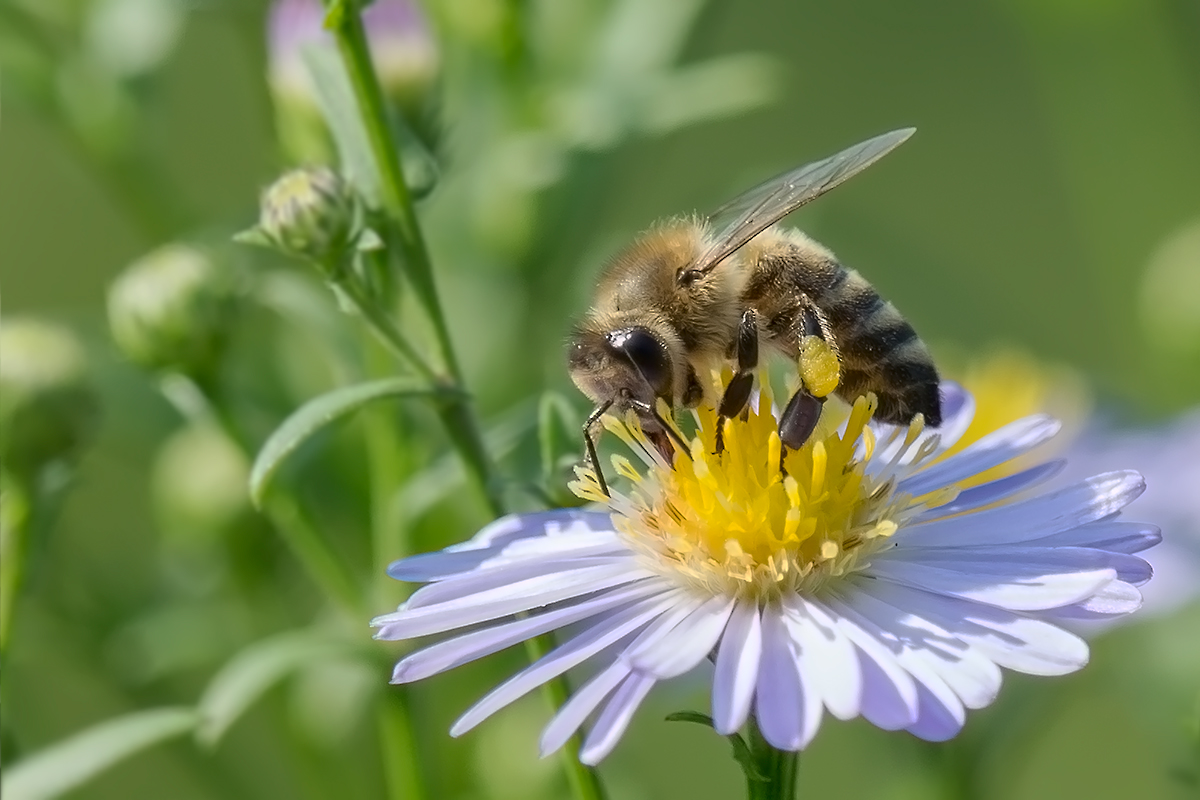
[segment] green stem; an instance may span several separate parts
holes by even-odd
[[[389,128],[381,89],[371,59],[357,4],[351,0],[328,2],[330,12],[326,23],[334,36],[352,85],[380,179],[382,202],[394,232],[404,265],[417,297],[431,321],[437,343],[452,386],[462,387],[463,380],[434,281],[432,264],[402,170],[396,139]],[[454,445],[464,460],[470,474],[483,493],[493,515],[500,516],[505,510],[499,482],[492,479],[493,468],[484,444],[478,421],[466,398],[455,398],[442,407],[442,419]],[[380,320],[367,316],[368,322],[382,332]]]
[[[348,614],[360,618],[364,613],[364,600],[355,579],[344,566],[341,560],[330,548],[298,501],[288,495],[274,494],[265,500],[264,509],[269,519],[314,582],[332,599],[339,603]]]
[[[395,412],[391,408],[379,406],[364,410],[370,481],[371,513],[372,569],[378,591],[377,603],[382,606],[384,593],[388,583],[385,568],[387,562],[408,552],[401,522],[397,519],[393,498],[404,477],[404,456],[396,426]],[[386,694],[377,710],[377,721],[387,795],[390,800],[420,800],[431,795],[427,790],[406,695],[408,687],[393,687]],[[390,368],[390,360],[378,347],[368,341],[367,363],[373,376]]]
[[[6,657],[18,598],[22,588],[29,547],[32,507],[27,486],[14,482],[4,488],[2,518],[0,522],[0,662]]]
[[[432,264],[401,167],[400,155],[388,125],[382,93],[371,59],[357,3],[352,0],[329,0],[326,24],[334,36],[352,85],[380,178],[383,207],[391,219],[407,273],[417,296],[432,324],[443,361],[454,387],[462,387],[463,380],[434,282]],[[462,394],[438,407],[448,434],[477,484],[481,487],[494,517],[505,513],[505,506],[498,481],[492,479],[492,463],[484,444],[478,421],[466,397]],[[564,750],[564,762],[573,791],[578,800],[602,800],[603,794],[597,775],[578,761],[579,740],[575,736]],[[569,694],[565,682],[560,678],[547,685],[546,692],[554,706],[559,707]],[[535,660],[549,651],[548,639],[537,639],[526,644],[530,657]]]
[[[386,787],[386,797],[390,800],[418,800],[429,796],[425,789],[417,742],[411,722],[411,717],[404,692],[400,690],[387,691],[377,711],[377,721]]]
[[[567,776],[573,795],[579,800],[604,800],[605,792],[596,772],[579,761],[580,737],[577,735],[572,737],[560,751],[560,759]],[[569,696],[569,688],[562,678],[544,684],[542,692],[551,707],[557,709],[565,703]],[[553,639],[548,635],[525,641],[526,654],[531,663],[540,659],[553,649]]]
[[[382,202],[397,232],[406,270],[420,301],[432,323],[444,363],[452,377],[459,382],[461,376],[434,280],[431,260],[416,216],[411,194],[404,179],[398,147],[387,122],[383,96],[371,59],[357,3],[351,0],[329,2],[331,11],[326,23],[330,27],[350,78],[381,181]]]
[[[777,750],[764,739],[753,716],[748,723],[748,743],[753,757],[755,774],[747,771],[747,800],[795,800],[798,771],[798,752]]]
[[[410,364],[424,378],[433,383],[440,382],[434,370],[416,350],[394,323],[390,316],[373,300],[367,296],[360,286],[353,280],[346,280],[336,283],[337,288],[352,303],[374,333],[380,340],[397,358]]]

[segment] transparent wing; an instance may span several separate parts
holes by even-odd
[[[913,127],[886,133],[846,149],[828,158],[788,171],[751,189],[717,209],[707,220],[715,234],[715,244],[690,267],[689,272],[707,272],[769,226],[806,203],[820,196],[877,161],[906,140],[916,131]]]

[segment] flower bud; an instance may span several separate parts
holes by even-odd
[[[249,465],[243,452],[214,426],[197,425],[183,428],[168,439],[157,456],[152,475],[152,492],[157,521],[162,532],[181,543],[210,543],[222,534],[244,524],[252,515],[248,491]]]
[[[235,309],[234,290],[230,276],[204,252],[188,245],[170,244],[152,252],[130,266],[111,286],[108,298],[109,323],[116,343],[129,359],[148,369],[176,371],[195,377],[206,377],[215,369],[224,350],[229,325]]]
[[[16,319],[0,324],[0,458],[7,469],[19,474],[29,474],[55,460],[71,457],[90,439],[95,430],[98,417],[98,402],[88,376],[86,355],[74,336],[63,327],[33,319]]]
[[[311,260],[328,269],[336,269],[354,236],[356,216],[356,205],[354,191],[337,173],[326,167],[296,169],[284,174],[262,194],[259,230],[271,244],[287,254]]]

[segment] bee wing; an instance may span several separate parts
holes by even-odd
[[[828,158],[793,169],[752,188],[719,208],[708,217],[709,224],[716,233],[714,244],[687,271],[706,273],[765,229],[801,206],[827,192],[877,161],[915,133],[915,128],[906,128],[886,133],[846,149]]]

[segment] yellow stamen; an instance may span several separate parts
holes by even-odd
[[[626,495],[614,490],[606,501],[622,534],[652,569],[709,592],[764,600],[788,591],[819,589],[827,579],[857,570],[907,519],[938,501],[946,502],[954,492],[937,492],[915,499],[895,491],[894,470],[883,464],[877,475],[869,467],[876,440],[868,426],[876,406],[874,397],[860,398],[849,411],[844,426],[823,419],[812,439],[797,451],[781,448],[769,390],[764,388],[756,406],[725,423],[723,452],[715,453],[716,411],[705,405],[695,411],[697,427],[689,442],[690,459],[682,452],[666,467],[631,413],[623,420],[606,420],[606,427],[619,435],[646,464],[643,474],[627,459],[613,459],[618,473],[632,482]],[[572,487],[581,496],[594,501],[598,485],[588,469]],[[918,419],[907,431],[892,464],[919,441],[922,425]],[[927,448],[918,445],[911,457],[925,458]]]

